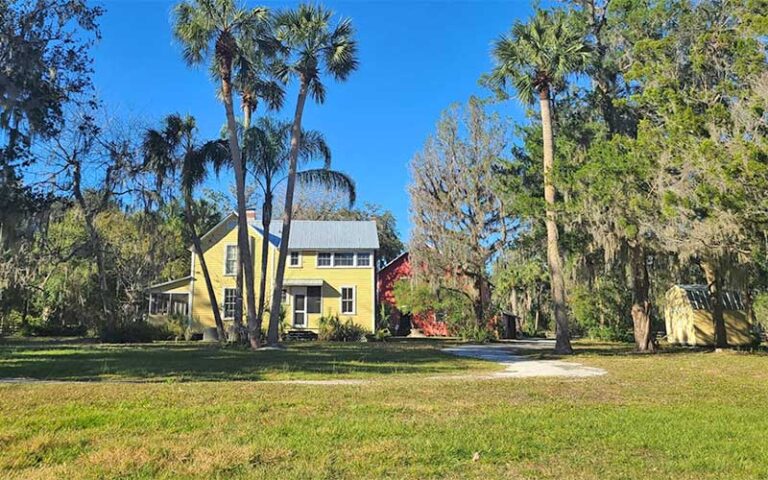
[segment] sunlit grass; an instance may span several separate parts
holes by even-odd
[[[223,368],[245,360],[249,352],[215,351],[198,353],[215,365],[185,370],[184,382],[145,363],[149,378],[164,380],[145,383],[60,383],[0,385],[0,478],[274,478],[311,479],[329,478],[622,479],[745,479],[768,478],[768,414],[768,357],[762,354],[681,351],[659,355],[631,355],[618,346],[582,344],[574,361],[607,369],[606,376],[580,379],[431,380],[435,371],[466,374],[485,364],[470,365],[457,358],[443,357],[432,344],[330,346],[306,344],[288,350],[280,360],[261,360],[259,378],[366,378],[371,382],[360,385],[302,385],[226,380]],[[129,364],[110,363],[114,375],[129,379],[139,371],[132,356],[117,356]],[[300,371],[302,363],[291,363],[290,356],[326,359],[324,371]],[[23,348],[2,355],[3,362],[27,358]],[[75,377],[74,364],[56,374],[62,377]],[[88,355],[78,358],[87,373],[91,367]],[[408,368],[408,356],[424,369]],[[16,367],[3,366],[3,377],[9,371],[22,372]]]

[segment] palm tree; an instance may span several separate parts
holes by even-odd
[[[223,140],[206,142],[200,146],[195,142],[196,122],[192,116],[181,117],[177,113],[166,117],[163,121],[163,128],[159,130],[150,129],[145,132],[142,147],[144,158],[144,165],[158,177],[174,176],[175,172],[180,170],[180,186],[184,201],[184,210],[185,220],[193,242],[193,247],[202,270],[220,342],[225,339],[225,331],[216,296],[205,259],[200,238],[197,232],[195,217],[193,210],[193,190],[204,181],[209,163],[217,171],[229,160],[229,152],[226,144]]]
[[[236,62],[236,72],[233,78],[233,86],[240,95],[240,104],[243,111],[242,127],[244,132],[250,127],[252,114],[256,110],[260,100],[265,104],[269,110],[278,110],[282,107],[285,93],[282,84],[269,77],[272,70],[272,63],[275,57],[279,52],[279,43],[267,32],[259,32],[260,36],[256,38],[248,38],[243,41],[241,53]],[[238,260],[236,270],[236,294],[234,314],[234,323],[235,341],[239,342],[241,337],[243,306],[242,300],[243,282],[243,262]],[[261,309],[256,316],[258,325],[261,325]],[[244,178],[246,174],[244,167],[243,172]],[[246,167],[248,162],[244,160]]]
[[[248,233],[244,167],[238,139],[238,127],[235,117],[233,101],[233,68],[236,62],[243,54],[245,46],[252,48],[252,39],[263,37],[271,24],[266,8],[242,9],[232,0],[190,0],[181,2],[175,7],[174,34],[183,46],[183,55],[189,65],[199,65],[210,59],[212,71],[220,82],[220,96],[225,108],[229,147],[235,176],[238,220],[238,246],[239,260],[244,267],[245,275],[248,327],[252,334],[250,339],[252,347],[257,348],[260,340],[258,333],[254,331],[256,323],[253,266]]]
[[[268,264],[270,225],[272,219],[274,194],[278,186],[287,180],[286,172],[290,163],[292,123],[271,120],[267,117],[259,119],[255,126],[245,131],[243,152],[244,158],[263,194],[262,215],[261,274],[260,278],[257,317],[258,328],[261,328],[265,305],[266,283]],[[322,168],[302,170],[296,173],[296,180],[302,185],[321,185],[327,188],[344,192],[348,197],[350,206],[354,203],[356,195],[354,182],[346,174],[330,169],[331,154],[323,136],[318,131],[301,131],[298,158],[298,163],[305,165],[316,159],[321,159],[324,163]]]
[[[302,117],[307,96],[311,95],[316,102],[322,104],[325,99],[325,87],[322,82],[322,73],[328,74],[336,80],[343,81],[357,68],[357,45],[353,37],[354,31],[350,20],[344,18],[334,27],[329,24],[334,13],[318,5],[301,4],[297,9],[285,12],[277,16],[275,36],[284,49],[287,59],[274,68],[278,78],[286,82],[295,77],[299,83],[296,107],[292,124],[288,171],[286,182],[285,208],[276,275],[271,305],[270,322],[267,340],[269,344],[277,344],[281,302],[281,297],[290,231],[298,159],[301,147]]]
[[[516,22],[510,34],[496,40],[493,51],[496,64],[489,79],[502,89],[506,86],[506,81],[510,80],[520,100],[528,104],[534,104],[537,96],[539,101],[543,138],[544,193],[546,208],[547,254],[557,330],[556,349],[557,353],[573,353],[569,337],[565,290],[555,208],[556,192],[552,177],[554,166],[554,141],[550,106],[552,102],[554,92],[563,87],[567,77],[576,72],[582,71],[591,53],[582,34],[569,23],[562,12],[549,13],[540,9],[529,23]]]

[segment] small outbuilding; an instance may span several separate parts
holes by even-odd
[[[710,298],[707,286],[703,285],[675,285],[666,292],[666,303],[664,311],[668,343],[693,346],[709,346],[714,345],[715,329]],[[723,294],[723,314],[726,328],[728,344],[734,346],[751,344],[753,340],[752,333],[752,328],[740,293],[726,290]]]

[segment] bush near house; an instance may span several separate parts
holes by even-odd
[[[347,342],[354,342],[361,341],[367,332],[364,328],[353,322],[351,318],[343,322],[340,319],[338,315],[329,315],[320,318],[320,324],[319,339],[324,341]]]
[[[100,341],[107,343],[149,343],[155,341],[172,340],[181,336],[179,332],[169,327],[170,323],[165,323],[157,325],[141,321],[127,322],[104,328],[100,333]]]

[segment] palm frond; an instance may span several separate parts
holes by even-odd
[[[341,81],[346,80],[351,73],[356,70],[358,66],[357,49],[357,42],[353,39],[354,31],[350,19],[343,19],[329,36],[327,43],[323,48],[323,53],[325,57],[325,64],[328,71],[335,79]]]
[[[323,161],[325,169],[329,169],[331,164],[331,152],[329,147],[325,140],[323,134],[315,130],[303,131],[302,129],[299,156],[301,163],[306,163],[318,159]]]
[[[296,178],[298,182],[306,186],[320,186],[330,190],[342,192],[348,197],[350,208],[356,200],[356,189],[354,181],[346,173],[328,169],[312,169],[297,172]]]
[[[562,84],[571,75],[583,71],[588,63],[592,51],[586,40],[585,33],[566,17],[565,13],[559,10],[540,10],[526,23],[516,21],[509,34],[500,38],[494,43],[493,54],[496,64],[488,78],[490,85],[502,90],[509,84],[513,86],[520,100],[526,103],[534,102],[537,94]]]

